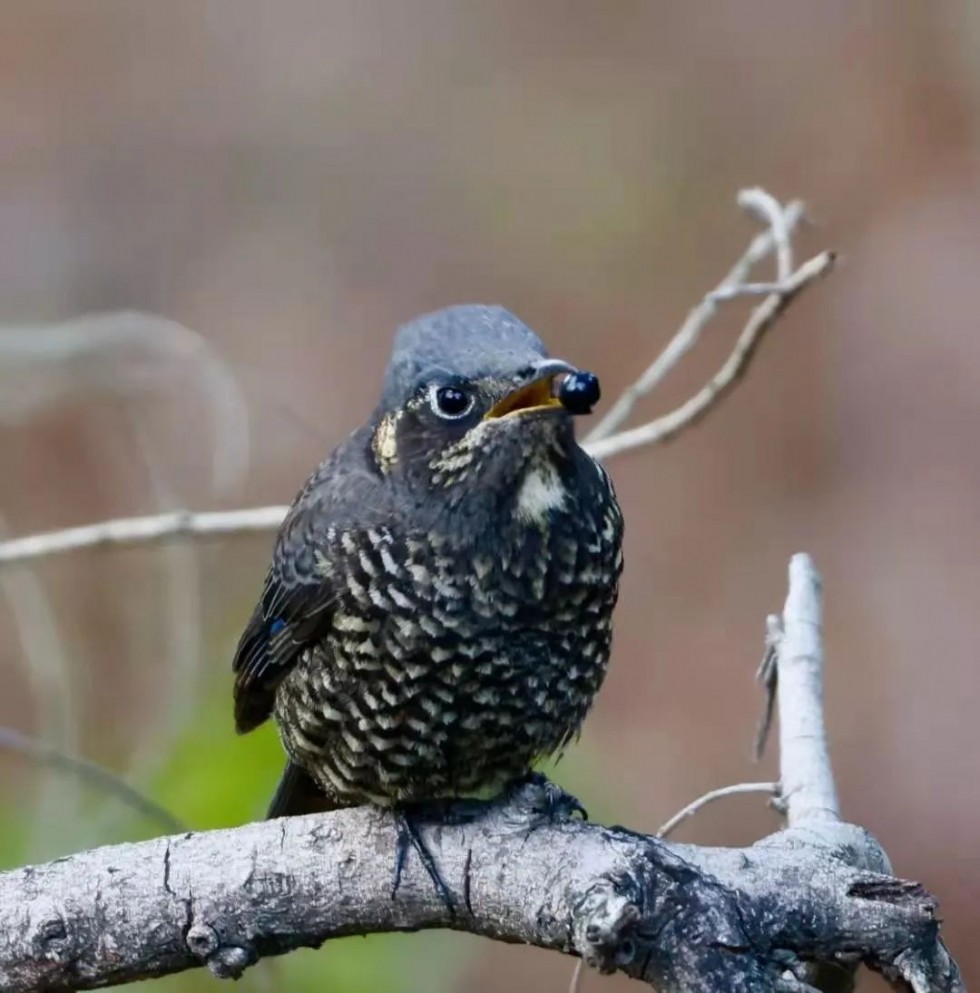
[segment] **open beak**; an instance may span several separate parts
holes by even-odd
[[[549,359],[541,362],[535,370],[537,374],[535,379],[507,394],[486,412],[484,419],[494,419],[512,415],[563,407],[558,395],[558,388],[564,376],[575,371],[574,367],[562,361]]]

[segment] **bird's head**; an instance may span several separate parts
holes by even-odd
[[[421,498],[444,496],[451,504],[476,494],[493,495],[497,501],[535,469],[547,475],[569,459],[574,445],[573,414],[588,412],[598,399],[598,382],[595,377],[549,355],[537,334],[501,307],[468,305],[449,308],[420,318],[399,329],[385,379],[381,403],[374,418],[371,448],[380,471],[404,483]]]

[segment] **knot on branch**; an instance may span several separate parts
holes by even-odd
[[[185,940],[187,947],[194,956],[207,966],[209,970],[216,978],[227,979],[237,979],[243,974],[246,968],[258,961],[258,955],[250,943],[223,942],[216,929],[208,923],[199,922],[192,925],[188,931]]]
[[[589,890],[577,905],[574,928],[574,946],[586,963],[602,973],[611,973],[632,963],[637,955],[636,926],[643,916],[631,893],[617,892],[617,885],[608,881]]]
[[[746,931],[739,892],[680,857],[663,843],[652,841],[637,848],[629,832],[612,831],[607,836],[614,842],[631,838],[629,852],[621,869],[602,876],[573,907],[573,946],[587,964],[601,972],[622,971],[666,991],[739,988],[739,983],[773,983],[785,968],[756,947]]]

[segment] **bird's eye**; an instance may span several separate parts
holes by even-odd
[[[472,395],[459,387],[444,385],[431,387],[429,391],[429,403],[434,412],[442,418],[451,420],[463,417],[472,410],[475,402]]]

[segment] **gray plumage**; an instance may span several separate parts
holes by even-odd
[[[389,410],[395,409],[404,402],[420,378],[439,368],[469,379],[488,377],[506,380],[527,370],[548,354],[541,339],[521,321],[501,306],[459,305],[424,315],[400,327],[396,333],[391,356],[384,378],[382,406]]]
[[[274,715],[290,762],[270,813],[274,815],[367,802],[390,805],[499,788],[528,769],[536,758],[561,750],[576,735],[606,671],[621,559],[622,519],[606,472],[575,443],[572,416],[546,394],[552,378],[571,367],[551,359],[537,335],[500,307],[462,306],[424,316],[398,330],[379,405],[370,418],[316,470],[294,502],[278,537],[263,593],[239,644],[234,663],[236,726],[245,732]],[[473,404],[460,416],[446,416],[448,401]]]

